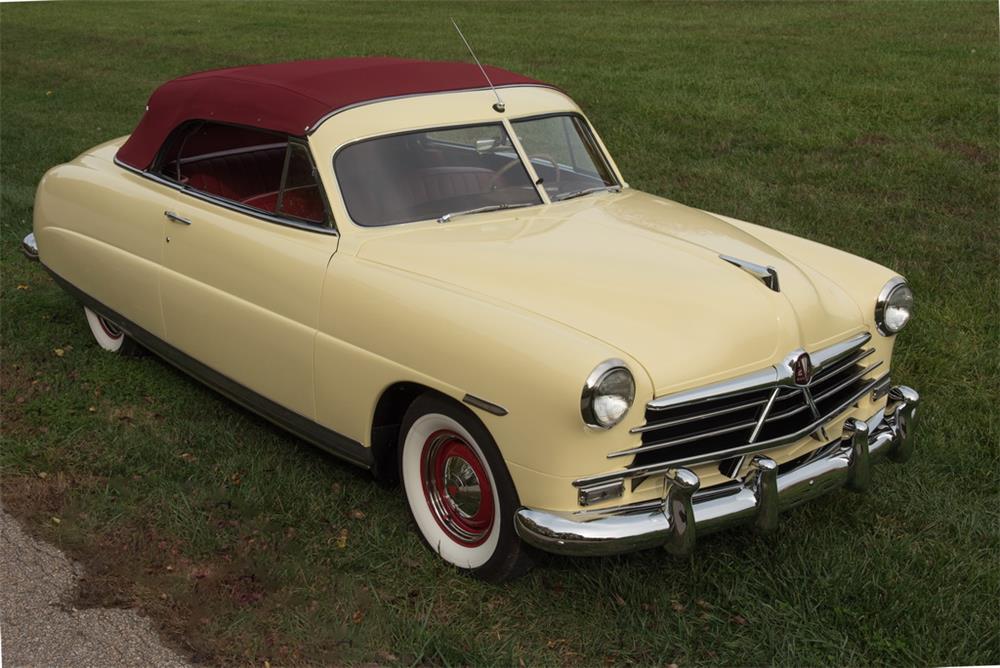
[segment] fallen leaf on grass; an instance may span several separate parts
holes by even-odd
[[[738,625],[744,626],[748,624],[748,622],[745,618],[740,615],[734,615],[732,618],[732,622]]]
[[[57,517],[54,516],[50,518],[53,524],[57,525],[61,524],[61,519]]]
[[[65,354],[65,350],[61,348],[55,348],[54,350],[53,348],[53,353],[58,357],[63,357]]]
[[[29,290],[29,286],[26,284],[18,284],[16,288],[18,290]]]
[[[613,601],[620,607],[625,607],[625,601],[622,596],[616,593],[612,594]]]
[[[684,612],[686,608],[683,604],[678,601],[671,601],[671,607],[675,612],[680,613]]]
[[[341,529],[336,538],[336,547],[339,549],[345,549],[347,544],[348,536],[349,534],[347,529]]]
[[[350,511],[349,516],[353,519],[360,520],[365,518],[365,514],[363,511],[356,509]]]

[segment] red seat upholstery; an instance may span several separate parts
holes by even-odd
[[[229,199],[242,202],[265,193],[276,193],[280,186],[285,150],[284,145],[263,150],[241,151],[208,158],[182,162],[181,169],[182,180],[193,188]]]
[[[314,222],[323,222],[325,215],[323,202],[317,186],[301,186],[301,187],[286,189],[282,201],[282,209],[281,213]],[[243,200],[243,204],[267,211],[276,212],[278,192],[269,192]]]
[[[193,159],[182,163],[182,181],[193,188],[242,203],[267,212],[276,213],[277,198],[286,149],[283,145],[256,150],[237,151],[202,159]],[[322,222],[325,216],[325,208],[317,185],[307,185],[287,189],[282,201],[282,213],[309,221]]]

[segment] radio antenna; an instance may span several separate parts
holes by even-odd
[[[491,107],[499,113],[505,112],[505,105],[499,94],[478,58],[456,22],[451,18],[453,25],[478,66],[497,100]]]

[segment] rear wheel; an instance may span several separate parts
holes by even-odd
[[[425,394],[414,402],[405,415],[400,434],[399,459],[400,475],[412,516],[425,542],[445,561],[480,578],[496,582],[518,576],[530,568],[531,562],[527,547],[521,543],[514,530],[514,514],[519,505],[515,488],[494,441],[484,426],[466,409],[444,398]]]
[[[141,354],[142,348],[121,329],[117,324],[84,306],[85,314],[92,333],[99,346],[106,351],[123,355],[130,356]]]

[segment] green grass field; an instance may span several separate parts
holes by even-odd
[[[998,496],[998,270],[1000,233],[998,163],[998,20],[996,3],[654,4],[485,4],[26,4],[0,7],[0,177],[2,181],[2,488],[4,504],[37,534],[67,550],[89,567],[77,604],[136,606],[148,612],[186,656],[212,663],[652,664],[913,665],[1000,663],[1000,500]],[[119,359],[97,351],[78,306],[15,250],[31,225],[34,188],[45,170],[106,139],[131,132],[154,86],[186,72],[252,62],[372,54],[444,59],[467,58],[447,19],[454,15],[485,61],[559,84],[585,108],[633,187],[834,245],[892,267],[909,278],[918,296],[917,318],[898,343],[893,375],[925,396],[918,453],[907,466],[880,466],[867,497],[839,492],[786,515],[777,533],[764,539],[734,531],[706,538],[691,560],[675,560],[658,551],[598,560],[547,559],[527,577],[502,587],[485,585],[448,569],[420,545],[399,490],[377,486],[364,474],[278,431],[153,358]]]

